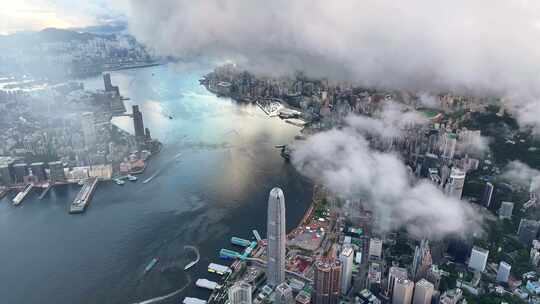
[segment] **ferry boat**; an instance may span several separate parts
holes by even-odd
[[[144,274],[145,274],[152,270],[159,261],[159,259],[158,257],[154,257],[145,268],[144,270]]]
[[[137,181],[137,177],[136,177],[132,175],[128,175],[127,177],[129,181],[133,182]]]
[[[114,182],[118,185],[123,185],[126,183],[124,181],[119,179],[115,179]]]

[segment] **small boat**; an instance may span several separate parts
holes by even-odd
[[[123,185],[126,183],[124,181],[119,179],[115,179],[114,182],[118,185]]]
[[[132,175],[128,175],[127,177],[129,181],[133,182],[137,181],[137,177],[136,177]]]
[[[84,180],[79,180],[77,184],[80,186],[83,186],[85,182]]]
[[[168,116],[171,121],[173,119],[173,117],[169,115],[170,116]]]

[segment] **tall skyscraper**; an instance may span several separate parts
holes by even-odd
[[[283,282],[277,286],[275,290],[275,296],[274,303],[277,304],[292,304],[294,303],[293,290],[287,283]]]
[[[449,195],[458,199],[461,199],[463,189],[466,175],[463,171],[455,167],[451,169],[449,181],[446,185],[446,193]]]
[[[526,219],[522,219],[519,226],[518,231],[518,237],[521,242],[527,246],[531,245],[532,241],[537,237],[540,226],[540,221],[530,220]]]
[[[274,287],[285,281],[285,265],[286,243],[285,210],[285,200],[283,192],[280,188],[273,188],[270,192],[268,202],[267,237],[268,241],[267,252],[268,261],[267,266],[267,274],[268,284]]]
[[[105,73],[104,75],[103,73],[104,88],[106,92],[112,91],[112,85],[111,78],[109,73]]]
[[[511,218],[513,213],[514,203],[512,202],[503,201],[501,204],[501,206],[498,212],[500,220],[501,219],[509,219]]]
[[[504,283],[508,282],[508,281],[510,274],[511,269],[511,265],[503,261],[501,261],[499,265],[499,266],[496,278],[497,282],[504,282]]]
[[[494,190],[494,186],[492,183],[488,182],[487,181],[482,197],[482,205],[486,207],[487,208],[489,208],[491,204],[493,192]]]
[[[17,163],[12,166],[14,174],[14,181],[17,183],[23,183],[25,179],[26,176],[28,176],[28,168],[27,164],[23,163]]]
[[[140,140],[145,138],[145,131],[142,114],[139,110],[139,106],[137,105],[133,105],[132,109],[134,128],[134,130],[136,138]]]
[[[86,112],[82,114],[81,121],[82,128],[84,139],[85,145],[87,148],[95,145],[97,141],[97,131],[96,133],[94,114],[91,112]]]
[[[407,269],[399,267],[393,266],[394,267],[390,267],[389,272],[387,284],[386,293],[388,296],[392,296],[395,283],[400,279],[406,279],[408,278]]]
[[[377,260],[381,259],[382,255],[382,240],[377,238],[371,238],[369,244],[369,253],[368,258],[371,260]]]
[[[442,157],[448,159],[452,159],[454,156],[456,148],[457,141],[457,137],[455,133],[447,133],[443,135],[443,138],[441,147],[442,153]]]
[[[414,282],[410,280],[406,279],[398,279],[395,283],[393,290],[392,297],[392,304],[411,304],[412,299],[413,295],[414,286]]]
[[[469,260],[468,267],[472,269],[479,272],[483,272],[484,271],[486,267],[489,254],[489,251],[485,249],[475,246],[474,246],[471,252],[471,255]]]
[[[228,293],[230,304],[251,304],[252,302],[252,289],[251,285],[246,282],[242,281],[239,281],[229,288]]]
[[[414,280],[418,280],[426,277],[428,271],[432,264],[432,260],[431,253],[429,246],[429,241],[425,239],[421,241],[420,246],[416,246],[415,253],[413,261],[412,270],[412,276]]]
[[[354,262],[354,249],[350,246],[344,246],[340,254],[339,259],[342,265],[341,282],[341,288],[342,294],[346,294],[351,287],[352,275],[352,269]]]
[[[322,259],[315,262],[314,285],[313,295],[312,298],[313,304],[337,304],[339,300],[341,276],[341,261],[334,259]]]
[[[36,180],[40,182],[46,180],[45,166],[43,162],[37,162],[30,164],[30,169],[31,167],[32,174]]]
[[[413,300],[413,304],[431,304],[433,294],[434,290],[434,285],[428,281],[424,279],[422,279],[416,283],[415,287]]]

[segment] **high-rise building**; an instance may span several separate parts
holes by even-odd
[[[434,285],[430,282],[424,279],[422,279],[416,283],[415,287],[413,300],[413,304],[431,304],[433,294],[434,290]]]
[[[442,153],[442,157],[446,159],[452,159],[454,156],[456,148],[457,141],[457,137],[455,133],[447,133],[443,135],[442,145],[441,147]]]
[[[465,172],[455,167],[453,167],[450,173],[450,177],[448,182],[446,185],[446,193],[449,195],[458,199],[461,199],[463,189],[465,180],[466,174]]]
[[[530,253],[530,261],[532,265],[537,266],[539,265],[540,261],[540,241],[538,240],[533,240],[532,243],[532,245]]]
[[[350,288],[352,279],[352,270],[354,262],[354,249],[350,246],[344,246],[340,254],[339,259],[342,265],[341,282],[341,288],[342,294],[346,294]]]
[[[425,239],[421,241],[420,246],[416,246],[415,253],[413,260],[412,271],[412,276],[414,280],[418,280],[421,278],[425,278],[430,267],[431,267],[432,261],[431,251],[429,247],[429,241]]]
[[[442,278],[442,272],[438,267],[437,265],[432,265],[429,270],[426,278],[429,282],[433,284],[435,289],[438,289]]]
[[[407,269],[399,267],[393,266],[394,267],[390,267],[389,272],[387,284],[386,293],[390,297],[393,293],[394,286],[396,282],[400,279],[408,279],[408,276]]]
[[[368,256],[370,260],[377,260],[381,259],[382,255],[382,240],[378,238],[371,238],[369,244],[369,254]]]
[[[111,78],[109,73],[104,73],[106,74],[103,74],[104,87],[106,92],[112,91],[112,85]]]
[[[532,241],[537,237],[540,226],[540,221],[530,220],[526,219],[522,219],[519,226],[518,231],[518,237],[521,242],[527,246],[531,245]]]
[[[339,260],[335,259],[320,259],[315,262],[314,283],[314,287],[312,299],[313,304],[337,304],[339,300],[341,276],[341,264]]]
[[[398,279],[395,283],[393,290],[392,297],[392,304],[411,304],[412,299],[413,295],[414,286],[414,282],[410,280],[406,279]]]
[[[268,262],[267,265],[267,276],[268,284],[274,287],[285,281],[285,266],[286,244],[285,210],[285,200],[283,192],[280,188],[273,188],[270,192],[268,202],[267,235],[268,242],[267,251]]]
[[[139,105],[133,105],[132,107],[132,111],[135,135],[137,139],[141,140],[145,138],[145,131],[142,114],[139,109]]]
[[[481,202],[484,207],[489,208],[491,204],[493,192],[494,190],[494,186],[492,183],[488,182],[487,182],[483,192],[482,198]]]
[[[6,160],[0,164],[0,184],[7,185],[12,184],[14,181],[14,172],[12,166],[12,162]]]
[[[248,283],[243,281],[239,281],[229,288],[228,293],[229,300],[230,304],[251,304],[252,302],[252,286]]]
[[[285,282],[283,282],[277,286],[275,290],[275,296],[274,303],[277,304],[293,304],[294,302],[293,291],[291,287]]]
[[[503,261],[501,261],[498,269],[496,278],[497,282],[504,282],[504,283],[508,282],[509,277],[510,275],[511,265]]]
[[[41,182],[46,180],[45,166],[43,162],[34,162],[36,163],[32,163],[30,166],[32,173],[32,174],[36,180]]]
[[[65,173],[64,168],[62,162],[58,161],[54,161],[56,162],[50,162],[48,163],[49,169],[49,178],[51,182],[58,182],[65,181]]]
[[[501,204],[501,206],[498,212],[500,220],[501,219],[509,219],[511,218],[513,213],[514,203],[512,202],[503,201]]]
[[[95,125],[95,121],[94,114],[91,112],[86,112],[82,114],[81,121],[82,128],[85,144],[87,148],[92,146],[96,144],[97,140],[97,134]]]
[[[463,293],[461,289],[459,288],[455,288],[457,289],[452,289],[448,290],[441,295],[439,303],[442,304],[456,304],[460,302],[463,297]]]
[[[14,174],[14,179],[15,183],[23,183],[26,176],[28,176],[29,173],[27,164],[23,163],[17,163],[12,166]]]
[[[471,255],[469,260],[468,267],[472,269],[479,272],[483,272],[484,271],[486,267],[489,254],[489,251],[485,249],[475,246],[474,246],[471,252]]]

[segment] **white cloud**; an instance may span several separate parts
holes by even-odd
[[[368,142],[358,130],[350,125],[339,130],[335,129],[313,135],[306,140],[297,144],[291,161],[299,171],[328,187],[332,192],[346,199],[356,199],[361,198],[363,203],[373,211],[379,229],[384,232],[399,228],[403,228],[416,237],[428,237],[434,239],[439,239],[449,235],[465,236],[476,231],[480,233],[482,218],[468,203],[444,195],[438,187],[426,181],[411,184],[409,174],[406,167],[397,155],[375,151],[370,148]]]
[[[512,96],[508,106],[523,125],[532,125],[539,130],[540,104],[540,45],[539,39],[540,1],[482,0],[472,1],[462,0],[448,1],[414,0],[405,2],[390,0],[345,0],[332,2],[321,0],[273,1],[251,0],[207,1],[163,0],[157,4],[151,1],[131,0],[128,12],[130,29],[141,40],[162,54],[191,58],[199,56],[231,59],[244,64],[254,71],[280,73],[302,69],[310,75],[352,80],[363,86],[380,86],[432,92],[449,91]]]
[[[501,177],[510,181],[518,184],[525,187],[530,187],[529,191],[533,191],[540,194],[540,171],[532,168],[525,164],[519,161],[511,161],[504,169]]]

